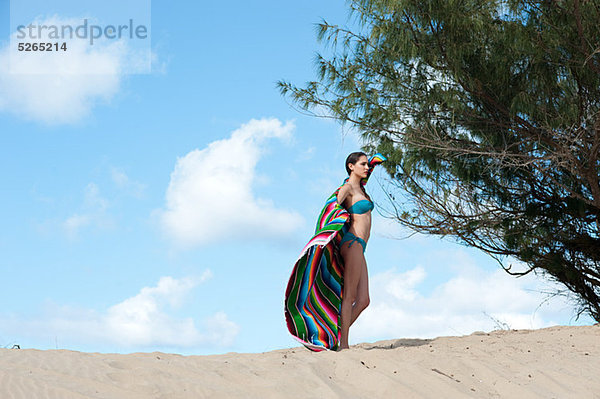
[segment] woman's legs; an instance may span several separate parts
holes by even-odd
[[[349,328],[361,312],[365,309],[369,302],[368,291],[368,279],[366,263],[361,245],[355,245],[351,246],[349,244],[341,246],[341,254],[344,259],[344,278],[343,293],[341,309],[341,316],[340,349],[349,348],[348,342]]]
[[[368,307],[370,302],[368,284],[368,274],[366,262],[363,255],[361,275],[358,283],[356,296],[354,304],[352,310],[352,316],[350,324],[351,326],[365,308]]]

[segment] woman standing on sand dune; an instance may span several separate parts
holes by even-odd
[[[315,234],[304,248],[292,271],[285,294],[285,313],[288,329],[293,336],[309,349],[317,351],[326,350],[341,350],[349,347],[348,340],[349,328],[365,308],[369,305],[368,274],[364,254],[370,234],[371,222],[371,212],[374,206],[364,187],[374,167],[387,159],[378,153],[369,159],[363,152],[353,152],[346,159],[345,166],[348,176],[340,187],[329,197],[318,219]]]
[[[343,287],[343,296],[341,308],[341,336],[339,350],[349,348],[348,341],[349,327],[369,304],[368,279],[367,265],[364,254],[371,229],[371,212],[374,206],[360,180],[368,178],[369,168],[367,156],[361,152],[353,152],[346,158],[346,169],[349,175],[348,181],[342,186],[337,195],[337,202],[345,208],[351,216],[349,226],[340,243],[340,252],[344,260]],[[352,246],[357,241],[361,246]]]

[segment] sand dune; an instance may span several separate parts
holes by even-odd
[[[108,354],[86,353],[64,350],[0,349],[0,399],[145,398],[468,398],[600,398],[600,323],[593,326],[573,327],[558,326],[537,330],[502,330],[459,337],[440,337],[432,340],[400,339],[358,344],[343,352],[312,352],[300,347],[253,354],[243,353],[203,356],[185,356],[161,353]]]

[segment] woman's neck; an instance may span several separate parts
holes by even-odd
[[[361,181],[362,180],[358,175],[354,174],[352,174],[349,178],[348,183],[359,188],[368,200],[371,201],[370,197],[367,193]]]
[[[351,175],[349,178],[349,183],[351,183],[353,185],[357,185],[360,187],[361,182],[361,178],[357,175],[355,174],[351,174]]]

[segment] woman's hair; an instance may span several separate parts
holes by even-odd
[[[354,164],[359,160],[361,156],[365,156],[367,155],[363,152],[358,151],[360,152],[354,152],[348,155],[348,156],[345,163],[345,167],[348,174],[349,175],[351,174],[351,170],[348,166],[349,163]]]

